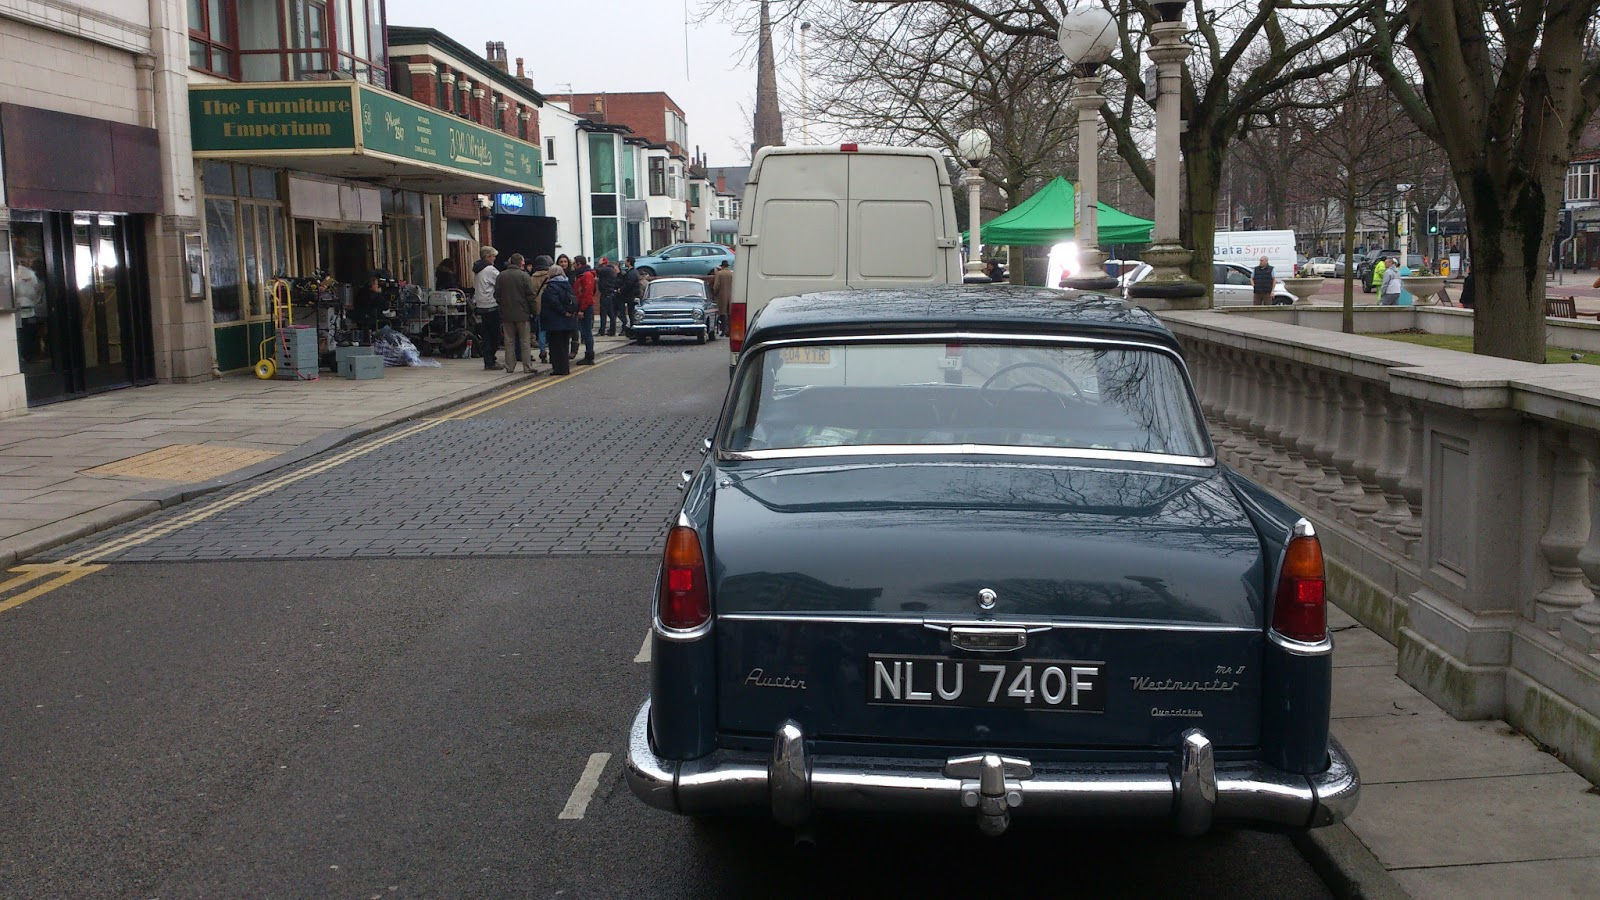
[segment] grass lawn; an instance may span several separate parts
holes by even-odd
[[[1367,333],[1368,336],[1469,353],[1473,352],[1473,340],[1471,336],[1442,335],[1421,333]],[[1594,365],[1600,365],[1600,354],[1553,347],[1546,347],[1546,363],[1568,363],[1577,362]],[[1572,359],[1573,353],[1581,353],[1581,358],[1577,360]]]

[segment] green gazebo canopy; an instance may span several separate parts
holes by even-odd
[[[1014,208],[981,225],[980,236],[984,244],[1005,245],[1051,245],[1072,239],[1075,234],[1075,189],[1065,178],[1058,176]],[[1136,244],[1149,242],[1154,221],[1127,214],[1102,202],[1098,204],[1098,239],[1101,244]]]

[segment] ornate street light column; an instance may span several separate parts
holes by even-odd
[[[1116,49],[1118,37],[1115,17],[1103,7],[1085,3],[1062,17],[1058,33],[1058,43],[1075,76],[1074,92],[1069,102],[1078,113],[1078,186],[1076,194],[1075,234],[1079,247],[1079,275],[1065,280],[1067,286],[1081,290],[1108,290],[1116,287],[1118,282],[1104,271],[1105,255],[1099,250],[1098,225],[1098,115],[1104,99],[1100,93],[1101,81],[1097,71]]]
[[[1178,164],[1180,159],[1179,126],[1183,65],[1192,50],[1183,40],[1188,28],[1183,21],[1184,1],[1167,0],[1155,4],[1162,19],[1150,27],[1152,43],[1146,52],[1157,65],[1158,82],[1156,146],[1155,151],[1155,219],[1151,245],[1141,257],[1154,268],[1150,275],[1129,287],[1129,294],[1153,308],[1204,308],[1207,304],[1208,287],[1193,280],[1186,272],[1194,254],[1181,245],[1178,215],[1180,188]]]
[[[969,221],[969,251],[963,283],[987,283],[991,281],[984,272],[984,266],[981,258],[980,219],[980,189],[982,180],[981,163],[991,153],[991,139],[982,129],[974,128],[962,133],[957,142],[957,152],[967,164],[965,178],[968,189]]]

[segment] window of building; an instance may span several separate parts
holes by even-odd
[[[218,324],[242,321],[263,321],[271,316],[270,289],[272,278],[289,274],[285,211],[276,171],[209,161],[201,170],[205,196],[206,242],[214,320]]]
[[[424,215],[425,204],[421,193],[386,189],[381,192],[381,204],[383,220],[384,250],[383,266],[398,280],[427,286],[431,285]]]
[[[617,186],[615,148],[615,139],[613,135],[593,133],[588,135],[589,144],[590,192],[600,194],[616,194]]]
[[[604,257],[617,260],[621,255],[619,247],[619,223],[617,218],[594,218],[592,222],[594,246],[593,251],[595,258]]]
[[[651,157],[649,161],[649,193],[653,196],[663,196],[668,194],[666,159],[662,157]]]
[[[667,141],[676,143],[680,147],[687,147],[688,143],[686,123],[683,118],[673,110],[667,108],[664,113],[665,117],[665,136]]]
[[[217,71],[215,47],[208,52],[215,72],[246,81],[295,80],[341,75],[382,87],[390,84],[384,23],[384,0],[190,0],[191,38],[191,64],[196,67],[196,9],[203,8],[208,30],[219,15],[237,29],[238,73]]]
[[[233,19],[233,3],[226,0],[188,0],[189,40],[190,67],[228,78],[235,78],[238,44],[238,32]]]
[[[545,162],[548,164],[556,164],[555,142],[553,138],[547,137],[545,140]]]
[[[1593,201],[1600,200],[1600,162],[1578,163],[1569,167],[1566,179],[1566,201],[1571,202]]]
[[[623,176],[625,196],[630,199],[639,199],[640,195],[637,180],[636,152],[632,146],[625,146],[623,154]]]
[[[691,182],[689,185],[689,202],[691,206],[698,207],[701,205],[701,199],[700,184]]]

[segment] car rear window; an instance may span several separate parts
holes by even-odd
[[[706,297],[705,287],[702,283],[683,281],[671,281],[665,282],[657,280],[651,282],[646,288],[646,299],[660,299],[680,297]]]
[[[740,453],[842,447],[926,447],[962,445],[1066,451],[1117,451],[1187,457],[1209,457],[1209,446],[1182,369],[1170,354],[1143,347],[992,342],[930,343],[848,343],[803,343],[765,349],[741,368],[722,440],[723,450]]]

